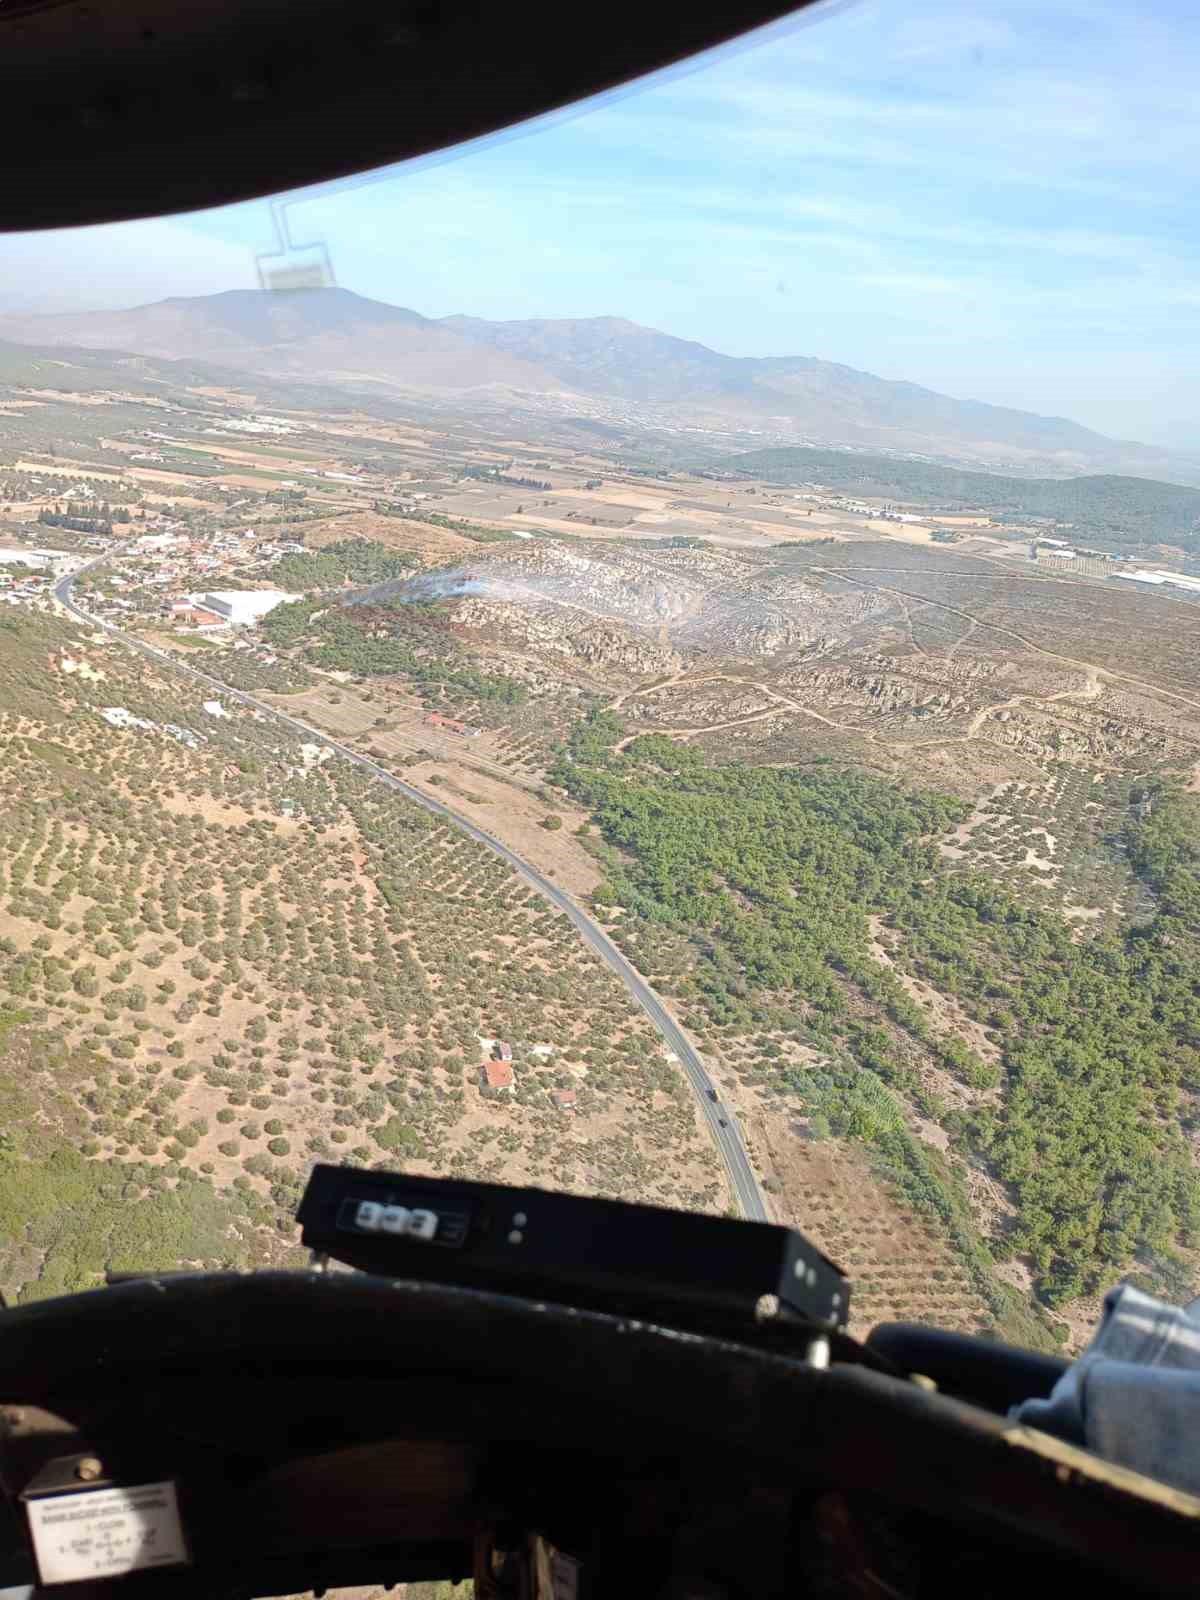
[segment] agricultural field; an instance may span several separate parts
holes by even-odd
[[[1049,1347],[1078,1338],[1081,1312],[1117,1271],[1138,1270],[1150,1287],[1195,1280],[1200,1242],[1188,803],[1200,786],[1200,664],[1190,599],[1044,569],[979,516],[942,535],[757,481],[716,479],[638,457],[628,440],[445,402],[427,407],[264,380],[251,394],[199,371],[180,389],[149,364],[126,390],[99,359],[40,388],[11,378],[14,435],[0,466],[0,540],[110,558],[78,582],[97,615],[336,738],[481,826],[590,908],[688,1029],[741,1128],[773,1214],[803,1227],[857,1278],[859,1330],[876,1317],[914,1316]],[[0,1152],[0,1191],[59,1159],[98,1208],[112,1186],[150,1208],[133,1236],[106,1222],[120,1258],[259,1261],[288,1258],[288,1213],[310,1161],[336,1157],[727,1209],[726,1181],[676,1062],[571,927],[484,848],[229,697],[215,715],[169,673],[60,623],[14,611],[2,623],[0,985],[12,1106],[36,1106],[33,1135]],[[27,1296],[95,1281],[105,1251],[64,1236],[43,1249],[40,1222],[0,1258],[0,1288]],[[266,585],[295,596],[247,631],[177,620],[177,596]],[[499,1040],[514,1050],[513,1089],[484,1091],[484,1067]]]
[[[21,618],[4,620],[2,863],[0,886],[0,1003],[69,1066],[70,1106],[42,1110],[48,1129],[98,1165],[138,1163],[172,1187],[203,1180],[265,1206],[280,1227],[314,1158],[353,1160],[556,1185],[701,1207],[725,1206],[721,1174],[678,1071],[613,976],[587,953],[568,924],[491,855],[359,775],[247,714],[205,718],[198,699],[115,646],[86,642],[56,623]],[[515,1089],[491,1099],[481,1090],[481,1069],[497,1038],[513,1046]],[[38,1293],[38,1276],[3,1285],[19,1294]],[[116,706],[131,720],[111,727],[99,713]]]
[[[984,1333],[995,1326],[995,1314],[937,1219],[920,1215],[894,1182],[873,1171],[864,1151],[851,1140],[826,1139],[814,1142],[784,1125],[770,1134],[764,1129],[755,1145],[771,1181],[782,1197],[780,1207],[788,1222],[801,1229],[849,1274],[853,1284],[851,1331],[864,1337],[879,1320],[916,1321],[963,1333]]]
[[[1138,780],[1127,774],[1103,772],[1061,763],[1040,783],[1008,782],[980,799],[972,813],[940,847],[942,855],[964,872],[979,872],[1000,883],[1021,902],[1058,912],[1077,925],[1081,935],[1149,918],[1154,902],[1130,867],[1122,833]]]

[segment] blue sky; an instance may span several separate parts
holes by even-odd
[[[573,114],[363,183],[295,199],[286,207],[293,239],[324,238],[340,284],[436,316],[460,311],[487,317],[622,315],[736,354],[812,354],[970,397],[1071,416],[1112,434],[1200,446],[1200,93],[1200,17],[1180,0],[1136,4],[865,0],[824,10]],[[255,284],[255,253],[273,248],[270,206],[262,203],[166,221],[0,241],[0,309],[77,309]]]

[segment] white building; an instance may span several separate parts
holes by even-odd
[[[196,605],[224,619],[232,626],[252,626],[279,605],[297,600],[299,596],[287,592],[271,590],[252,590],[248,591],[215,591],[194,597]]]
[[[1113,575],[1123,580],[1158,586],[1162,585],[1179,588],[1194,593],[1200,593],[1200,579],[1167,571],[1147,569],[1137,569],[1130,572],[1118,572]]]
[[[1121,572],[1114,574],[1117,578],[1122,580],[1156,585],[1160,585],[1166,582],[1166,575],[1160,572],[1140,569],[1128,572]]]
[[[107,707],[102,709],[99,714],[111,727],[123,729],[132,728],[153,729],[156,725],[151,721],[135,716],[125,707]]]
[[[58,561],[65,559],[65,553],[52,551],[14,547],[0,548],[0,565],[14,565],[20,563],[36,569],[52,568]]]

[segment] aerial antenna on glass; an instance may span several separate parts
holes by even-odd
[[[276,199],[270,202],[270,211],[276,246],[275,250],[257,254],[256,264],[260,288],[267,291],[284,293],[293,291],[333,287],[336,282],[328,249],[323,240],[295,244],[291,237],[286,200]]]

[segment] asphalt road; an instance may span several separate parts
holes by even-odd
[[[449,823],[500,857],[526,882],[568,917],[582,938],[617,975],[679,1061],[696,1096],[726,1168],[737,1203],[746,1219],[769,1221],[766,1206],[749,1161],[736,1119],[720,1100],[698,1052],[660,1000],[596,922],[581,909],[574,899],[511,849],[446,804],[401,781],[383,767],[320,731],[246,692],[238,690],[82,610],[71,598],[75,580],[84,572],[112,558],[110,552],[61,579],[54,587],[55,599],[78,620],[117,637],[133,649],[219,693],[223,698],[235,700],[289,726],[308,740],[325,745],[428,812]]]

